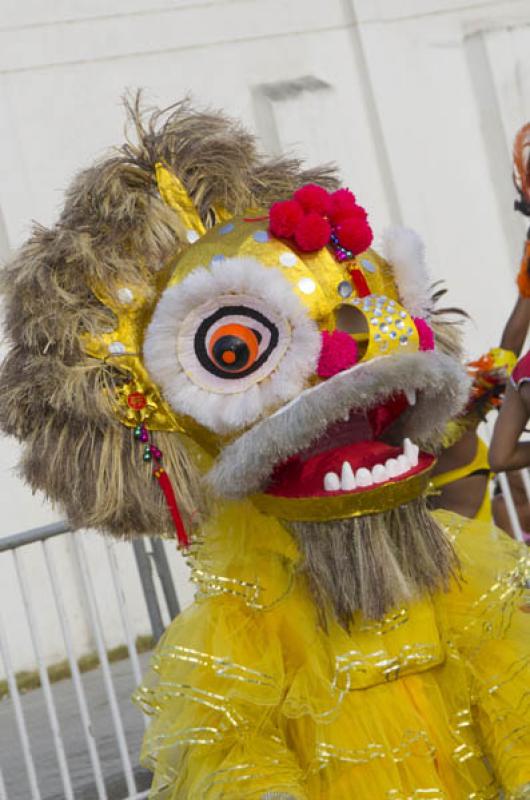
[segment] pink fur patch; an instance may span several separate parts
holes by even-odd
[[[426,321],[422,318],[417,317],[413,317],[413,320],[417,329],[419,337],[420,350],[425,351],[435,350],[435,344],[433,331]]]
[[[355,365],[358,360],[358,349],[356,341],[348,334],[342,331],[336,330],[332,332],[324,331],[322,334],[322,345],[317,370],[318,376],[322,378],[328,378]]]

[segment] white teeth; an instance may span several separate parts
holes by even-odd
[[[372,485],[373,481],[372,474],[367,468],[361,468],[357,470],[355,477],[358,487],[366,487]]]
[[[416,390],[414,389],[405,389],[405,395],[410,406],[414,406],[416,403]]]
[[[411,463],[409,459],[406,455],[400,455],[397,459],[399,470],[399,475],[409,471],[411,468]]]
[[[348,492],[354,491],[358,488],[368,487],[374,484],[380,484],[405,474],[418,465],[419,457],[419,447],[406,437],[403,442],[403,453],[396,458],[389,458],[385,464],[377,464],[370,470],[363,467],[358,469],[355,474],[349,461],[343,461],[340,478],[336,472],[326,472],[324,479],[324,491],[329,492],[343,491]]]
[[[408,458],[412,467],[418,466],[419,451],[419,447],[409,440],[411,439],[405,438],[403,444],[404,455]]]
[[[400,473],[398,462],[396,458],[391,458],[386,461],[385,465],[387,473],[390,478],[397,477]]]
[[[328,472],[324,478],[324,490],[328,492],[340,490],[341,486],[339,477],[336,473],[332,472]]]
[[[349,462],[345,461],[342,466],[341,477],[341,486],[342,490],[347,491],[351,491],[357,488],[357,486],[352,468]]]
[[[389,476],[387,470],[382,464],[378,464],[373,467],[372,472],[372,476],[374,483],[382,483],[387,480],[388,480]]]

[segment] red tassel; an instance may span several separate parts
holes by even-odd
[[[370,295],[371,291],[367,283],[366,279],[360,269],[356,268],[350,269],[350,274],[356,290],[358,297],[364,297]]]
[[[167,473],[162,467],[158,466],[153,472],[154,477],[156,478],[163,492],[174,523],[179,544],[179,546],[186,548],[189,544],[189,540],[187,534],[178,506],[170,479]]]

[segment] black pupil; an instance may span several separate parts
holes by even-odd
[[[219,338],[215,343],[212,350],[212,354],[217,364],[225,370],[233,371],[243,369],[248,362],[250,353],[248,346],[243,340],[236,336],[232,335],[226,335]]]
[[[239,380],[259,370],[277,346],[279,339],[278,327],[259,311],[243,305],[232,306],[222,306],[201,322],[196,331],[194,339],[194,348],[198,361],[205,370],[225,380]],[[239,330],[232,328],[233,334],[228,333],[230,329],[225,330],[225,335],[218,329],[220,337],[214,344],[208,334],[216,322],[230,323],[234,317],[248,319],[249,324],[242,327],[251,331],[256,340],[247,340],[247,333],[238,336]],[[263,342],[263,331],[268,331],[267,342]],[[258,323],[255,328],[251,326],[254,321]]]

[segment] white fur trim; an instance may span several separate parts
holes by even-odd
[[[170,287],[162,294],[146,332],[144,347],[144,363],[170,405],[178,413],[191,416],[206,427],[220,434],[227,434],[247,426],[299,394],[305,387],[307,378],[315,372],[321,344],[320,332],[290,284],[280,271],[263,265],[251,258],[234,258],[212,263],[209,268],[198,267],[180,283]],[[227,380],[224,386],[221,378],[209,374],[193,356],[192,337],[201,321],[222,305],[236,305],[241,301],[254,307],[277,324],[280,334],[279,345],[259,371],[241,380]]]
[[[393,268],[395,278],[399,293],[401,303],[411,315],[424,318],[429,316],[431,304],[431,282],[425,262],[425,246],[420,236],[413,229],[397,226],[384,231],[382,239],[382,251],[385,258]]]

